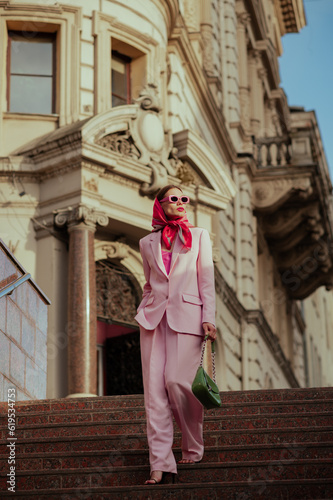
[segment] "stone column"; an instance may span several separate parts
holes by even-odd
[[[96,340],[97,325],[94,247],[94,235],[97,223],[103,226],[107,226],[108,218],[104,214],[86,206],[80,205],[58,213],[55,218],[55,224],[61,227],[67,225],[69,236],[68,288],[68,393],[68,397],[84,397],[97,395],[97,363]]]

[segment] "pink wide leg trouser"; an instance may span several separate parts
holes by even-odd
[[[172,451],[173,439],[173,415],[182,433],[182,458],[197,461],[201,460],[204,452],[203,437],[203,407],[192,393],[191,386],[199,364],[202,344],[202,337],[195,335],[178,333],[169,328],[165,314],[162,321],[153,332],[140,327],[140,337],[144,392],[147,423],[147,434],[149,449],[149,456],[151,471],[157,470],[176,473],[177,469],[176,462]]]

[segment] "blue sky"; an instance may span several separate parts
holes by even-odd
[[[287,95],[289,106],[303,106],[307,111],[315,110],[330,171],[331,179],[333,180],[333,62],[333,0],[303,0],[308,25],[297,34],[287,34],[282,39],[284,54],[279,58],[281,85]]]

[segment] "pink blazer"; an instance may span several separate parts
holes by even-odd
[[[215,294],[214,271],[210,238],[207,230],[195,227],[191,228],[192,238],[192,247],[189,251],[183,246],[179,238],[176,238],[173,251],[169,276],[166,272],[161,251],[161,232],[153,232],[140,240],[140,249],[143,261],[144,272],[146,280],[144,287],[142,300],[137,310],[136,320],[144,329],[153,330],[159,324],[165,312],[169,326],[176,332],[203,335],[202,322],[209,322],[215,325]]]

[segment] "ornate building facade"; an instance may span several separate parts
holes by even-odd
[[[27,2],[23,0],[0,0],[1,74],[0,157],[1,237],[50,299],[47,345],[47,398],[75,395],[142,393],[138,328],[133,318],[140,299],[144,279],[138,241],[151,230],[152,199],[159,188],[167,183],[181,184],[191,199],[190,222],[209,230],[214,251],[217,299],[217,377],[221,390],[255,389],[333,385],[333,339],[332,188],[315,113],[289,107],[279,80],[278,56],[282,54],[281,39],[285,33],[296,33],[306,24],[302,0],[129,0]],[[3,387],[10,382],[20,386],[10,374],[2,377]],[[21,399],[32,396],[21,391]]]

